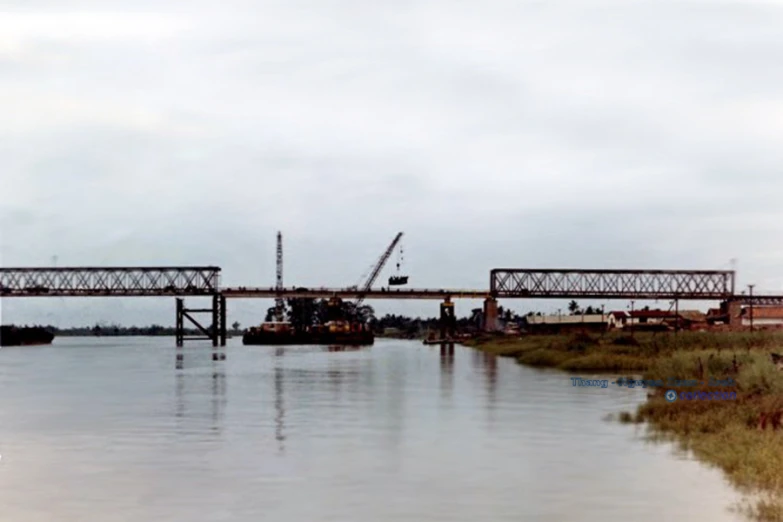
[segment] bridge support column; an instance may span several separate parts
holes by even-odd
[[[214,348],[225,346],[227,333],[226,322],[226,297],[220,294],[214,294],[212,298],[212,308],[194,309],[186,309],[183,298],[176,298],[176,326],[175,330],[177,351],[177,368],[181,368],[184,357],[181,350],[186,340],[211,340]],[[197,313],[211,313],[212,325],[206,328],[191,315]],[[202,335],[185,337],[185,319],[199,330]],[[212,360],[225,360],[225,352],[213,349]]]
[[[213,295],[212,312],[212,324],[211,337],[214,347],[221,346],[225,346],[226,342],[226,298],[222,295]]]
[[[184,344],[184,300],[180,298],[176,298],[176,324],[175,328],[176,344],[177,349],[176,352],[176,357],[175,368],[179,370],[184,368],[184,354],[182,349]]]
[[[217,294],[213,296],[212,305],[212,325],[210,330],[213,349],[212,359],[215,361],[225,360],[225,351],[216,349],[219,347],[224,347],[226,342],[226,300],[224,295]]]
[[[485,299],[484,303],[483,318],[483,330],[486,332],[496,331],[498,328],[497,320],[498,316],[498,309],[497,300],[493,297]]]
[[[448,297],[440,306],[440,334],[441,340],[447,337],[452,337],[455,335],[456,325],[456,319],[454,307],[454,303]]]
[[[742,325],[741,312],[742,309],[740,301],[725,301],[721,307],[725,309],[724,313],[728,315],[728,324],[733,327]]]

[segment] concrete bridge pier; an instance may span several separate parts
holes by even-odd
[[[498,308],[497,299],[493,297],[490,297],[484,300],[483,321],[483,329],[486,333],[498,330]]]
[[[215,294],[212,299],[212,315],[211,338],[213,346],[213,352],[212,357],[213,361],[220,361],[225,360],[226,356],[225,351],[220,349],[226,345],[227,330],[226,325],[226,299],[224,295],[220,294]]]
[[[742,303],[739,301],[726,301],[721,306],[722,310],[721,311],[728,316],[728,324],[733,327],[742,325],[741,313],[742,309]]]
[[[456,319],[454,307],[454,304],[448,296],[440,306],[440,338],[443,339],[447,337],[454,337],[456,329]]]

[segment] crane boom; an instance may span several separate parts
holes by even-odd
[[[282,239],[282,235],[279,230],[277,234],[276,259],[276,289],[281,292],[283,288],[283,258]],[[284,307],[284,300],[279,294],[276,300],[276,317],[278,321],[283,321]]]
[[[399,232],[395,237],[384,253],[381,256],[368,277],[361,290],[365,292],[371,289],[372,285],[375,281],[396,247],[403,235],[403,232]],[[360,296],[356,302],[356,306],[360,305],[364,299],[363,295]]]

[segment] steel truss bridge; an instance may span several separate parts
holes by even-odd
[[[287,288],[265,287],[220,287],[221,268],[214,266],[161,266],[157,267],[116,267],[0,268],[0,297],[61,297],[206,296],[221,295],[227,298],[326,298],[330,297],[380,299],[526,298],[660,300],[731,300],[762,305],[783,305],[783,295],[736,295],[735,290],[735,271],[622,270],[543,269],[491,269],[489,290],[470,289],[378,288],[365,291],[350,287]]]
[[[734,294],[734,271],[626,270],[533,269],[492,269],[490,279],[490,293],[495,297],[518,298],[570,298],[603,299],[697,299],[701,300],[730,299]]]
[[[742,304],[765,305],[783,305],[783,295],[739,295],[735,293],[735,271],[637,270],[525,269],[492,269],[488,290],[452,289],[359,289],[355,287],[333,288],[220,287],[221,268],[214,266],[158,266],[154,267],[38,267],[0,268],[0,297],[177,297],[177,345],[181,347],[184,340],[184,320],[189,320],[204,335],[198,339],[211,339],[214,346],[225,345],[226,331],[226,298],[322,298],[339,297],[347,299],[425,299],[442,300],[447,303],[456,298],[485,299],[485,312],[500,298],[553,299],[696,300],[718,300]],[[212,307],[204,309],[185,309],[183,297],[212,297]],[[191,315],[198,312],[211,313],[211,327],[204,327]],[[226,355],[214,353],[213,358],[220,359]]]
[[[0,297],[20,297],[49,296],[53,297],[120,296],[206,296],[219,293],[219,279],[221,268],[212,266],[200,267],[72,267],[50,268],[0,268]]]

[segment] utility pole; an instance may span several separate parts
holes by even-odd
[[[675,306],[676,324],[675,333],[678,333],[680,329],[680,319],[678,305],[678,299],[675,299]]]
[[[752,332],[754,331],[753,316],[753,289],[755,285],[753,284],[749,284],[748,286],[749,290],[750,308],[750,331]]]

